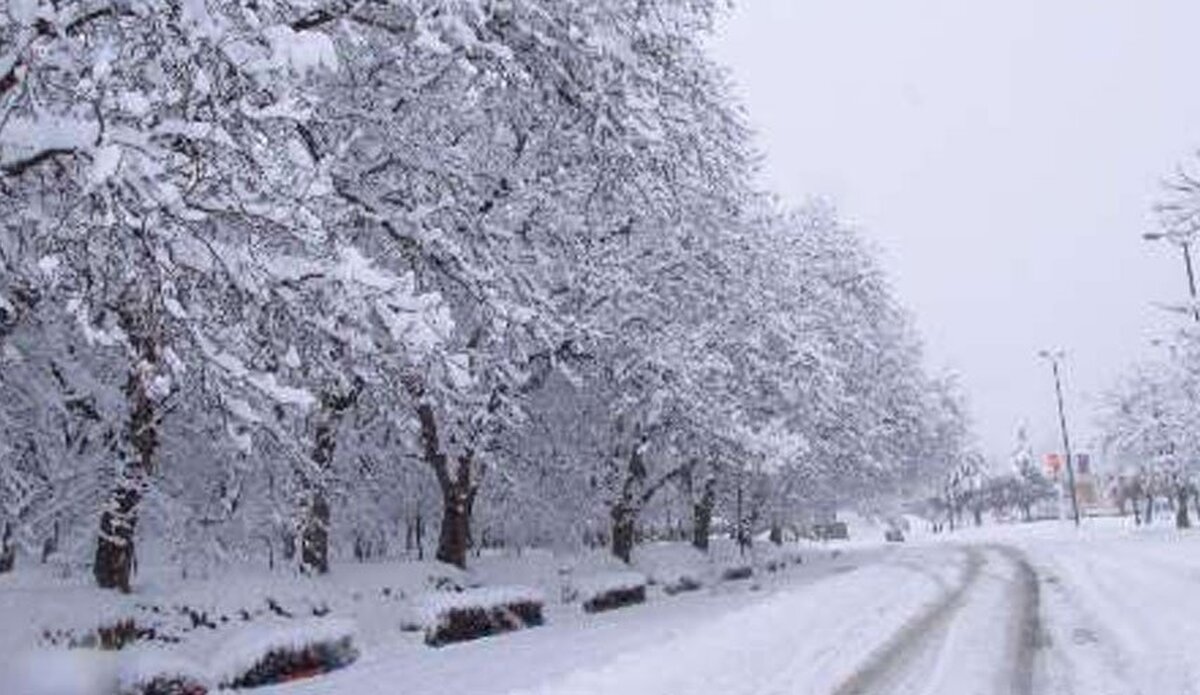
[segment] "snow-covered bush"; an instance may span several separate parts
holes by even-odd
[[[699,578],[686,574],[681,574],[670,581],[662,583],[663,590],[666,594],[671,595],[699,590],[703,587],[703,583]]]
[[[638,572],[609,572],[584,577],[576,581],[567,593],[569,600],[579,600],[585,611],[591,613],[614,609],[645,602],[648,577]]]
[[[213,662],[213,678],[222,687],[253,687],[307,678],[341,668],[354,661],[359,656],[354,641],[354,625],[348,621],[329,619],[314,619],[272,626],[267,628],[249,628],[223,647]]]
[[[418,597],[413,604],[413,618],[425,634],[425,642],[431,646],[440,646],[448,643],[471,640],[505,632],[541,625],[543,621],[544,598],[539,590],[523,587],[486,587],[457,592],[437,592]]]
[[[118,667],[118,695],[203,695],[210,690],[209,677],[205,670],[195,663],[161,649],[138,648],[122,654]]]

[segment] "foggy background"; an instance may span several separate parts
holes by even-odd
[[[764,154],[764,184],[795,204],[814,194],[828,197],[877,247],[901,301],[914,313],[932,369],[949,368],[960,374],[984,453],[994,462],[1007,463],[1019,421],[1026,420],[1037,455],[1061,448],[1049,365],[1035,354],[1048,346],[1067,350],[1065,386],[1073,449],[1101,454],[1095,440],[1095,401],[1129,362],[1154,355],[1152,341],[1188,320],[1155,307],[1153,302],[1185,299],[1186,277],[1178,248],[1142,240],[1140,234],[1157,228],[1151,207],[1160,196],[1160,182],[1200,146],[1200,93],[1191,80],[1200,52],[1194,33],[1200,22],[1200,2],[1142,0],[1138,2],[1014,0],[969,3],[931,0],[741,0],[722,20],[712,50],[729,67]]]

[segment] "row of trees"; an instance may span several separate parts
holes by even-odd
[[[1122,509],[1131,508],[1138,521],[1152,521],[1156,499],[1165,499],[1174,512],[1176,527],[1190,527],[1189,505],[1194,505],[1200,514],[1200,495],[1197,484],[1200,462],[1200,443],[1196,429],[1200,419],[1200,308],[1196,304],[1194,285],[1192,302],[1169,303],[1163,308],[1196,321],[1159,345],[1164,349],[1159,358],[1134,365],[1121,375],[1105,397],[1099,414],[1105,447],[1124,465],[1113,492]],[[1181,246],[1188,261],[1188,282],[1193,283],[1190,252],[1200,230],[1200,180],[1182,167],[1164,183],[1164,198],[1154,207],[1163,231],[1148,238],[1159,238]]]
[[[1138,520],[1153,521],[1155,499],[1166,499],[1174,511],[1177,528],[1190,527],[1189,508],[1194,502],[1200,511],[1200,502],[1197,498],[1197,463],[1200,459],[1195,427],[1200,424],[1200,344],[1194,331],[1180,333],[1165,359],[1143,363],[1128,370],[1106,396],[1101,417],[1106,446],[1124,466],[1114,492],[1121,507],[1131,509]]]
[[[926,500],[923,511],[940,529],[943,524],[951,530],[966,523],[968,513],[972,523],[977,526],[982,525],[985,512],[1001,518],[1015,518],[1027,522],[1033,520],[1033,512],[1039,504],[1056,496],[1057,490],[1055,483],[1045,476],[1036,462],[1024,425],[1017,429],[1017,441],[1009,462],[1010,471],[1004,472],[990,470],[982,456],[971,451],[947,471],[936,494]]]
[[[194,567],[280,555],[312,574],[328,571],[331,556],[373,557],[394,551],[400,537],[420,552],[427,525],[437,529],[437,559],[465,567],[469,549],[487,544],[604,542],[628,562],[641,528],[684,519],[701,548],[716,517],[733,518],[740,537],[788,523],[808,501],[894,492],[929,479],[960,458],[966,434],[961,405],[948,383],[923,374],[919,346],[866,247],[824,204],[786,211],[752,187],[754,152],[724,76],[702,49],[719,3],[714,0],[326,0],[82,0],[21,0],[0,13],[0,571],[22,553],[90,565],[98,585],[128,591],[137,557]]]

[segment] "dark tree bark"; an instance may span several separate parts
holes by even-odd
[[[633,546],[635,541],[635,531],[636,513],[629,505],[622,502],[615,505],[611,508],[612,528],[611,550],[614,556],[627,564],[631,563]]]
[[[631,563],[633,547],[636,541],[635,529],[641,503],[653,493],[654,489],[642,492],[648,472],[641,451],[642,442],[634,446],[627,459],[625,475],[619,498],[610,506],[611,527],[611,550],[614,556],[627,564]]]
[[[441,493],[443,510],[438,549],[435,556],[438,560],[465,569],[469,550],[472,544],[471,525],[473,507],[479,484],[474,467],[474,452],[469,449],[453,459],[444,450],[435,409],[426,397],[424,386],[419,376],[410,374],[403,381],[405,388],[416,404],[415,409],[419,426],[423,457],[434,473]]]
[[[52,522],[52,533],[43,541],[41,555],[41,562],[44,564],[57,552],[60,540],[60,525],[57,519]]]
[[[1180,485],[1177,489],[1176,526],[1179,529],[1183,529],[1190,528],[1190,521],[1188,507],[1188,491],[1186,486]]]
[[[415,548],[418,560],[424,560],[424,518],[422,512],[417,511],[406,526],[406,550],[410,553]]]
[[[12,541],[12,526],[6,521],[3,527],[3,532],[0,536],[0,574],[7,573],[13,571],[15,564],[15,547]]]
[[[1146,503],[1144,516],[1145,522],[1148,525],[1152,524],[1153,520],[1153,505],[1154,499],[1152,495],[1146,493]]]
[[[158,345],[156,341],[144,335],[136,342],[141,360],[132,368],[124,392],[131,407],[125,429],[124,464],[100,518],[100,529],[93,567],[93,574],[99,587],[129,593],[135,558],[135,535],[140,503],[155,468],[159,442],[156,417],[156,403],[151,394],[152,382],[157,372]]]
[[[693,506],[693,516],[692,545],[703,552],[708,552],[713,513],[716,499],[716,480],[712,477],[704,482],[704,488],[699,500]]]
[[[442,497],[443,509],[442,522],[436,559],[465,569],[471,539],[470,524],[477,484],[472,475],[472,456],[469,452],[453,460],[443,451],[435,411],[432,405],[423,399],[424,393],[417,379],[407,379],[407,385],[410,392],[417,400],[416,412],[420,428],[423,457],[435,474]]]
[[[324,574],[328,572],[329,525],[331,520],[331,513],[325,493],[321,490],[312,490],[305,503],[303,526],[300,536],[301,544],[301,571],[306,574]]]
[[[459,457],[454,475],[446,472],[446,480],[442,487],[443,514],[436,557],[439,561],[454,565],[465,569],[468,553],[471,547],[471,532],[470,527],[475,496],[477,488],[471,478],[472,463],[469,456]]]
[[[329,570],[329,536],[331,513],[327,493],[326,478],[332,467],[336,449],[338,429],[345,415],[356,403],[363,386],[363,381],[356,379],[350,388],[340,393],[327,390],[322,393],[315,428],[314,445],[311,456],[316,470],[316,479],[306,480],[307,496],[304,506],[300,535],[300,553],[301,571],[307,574],[326,574]]]
[[[637,523],[641,511],[665,485],[673,481],[683,481],[685,486],[694,466],[694,461],[689,461],[674,469],[650,485],[646,484],[648,473],[642,450],[646,442],[643,438],[628,455],[623,484],[619,496],[610,506],[611,528],[611,550],[613,555],[627,564],[631,563],[633,546],[638,542]]]

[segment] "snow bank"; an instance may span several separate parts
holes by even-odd
[[[646,589],[648,582],[646,575],[631,571],[619,571],[590,575],[574,580],[565,597],[570,601],[579,600],[585,611],[590,613],[614,609],[644,602],[646,597]]]
[[[413,615],[421,625],[430,625],[442,619],[452,611],[473,608],[487,608],[515,603],[535,603],[544,604],[545,599],[541,591],[530,587],[508,586],[506,587],[483,587],[456,592],[431,592],[415,598],[413,602]]]
[[[651,583],[661,586],[662,590],[669,595],[696,590],[711,582],[712,566],[709,557],[689,544],[660,542],[646,545],[642,550],[636,561],[638,569],[646,573]]]
[[[209,689],[210,681],[208,672],[198,664],[162,648],[142,647],[121,652],[118,657],[117,680],[119,691],[122,695],[130,694],[171,692],[186,693],[203,692]],[[172,690],[167,684],[175,684]]]
[[[632,571],[618,571],[591,575],[578,578],[573,581],[573,600],[587,601],[598,597],[608,592],[633,589],[646,586],[648,582],[647,576],[641,573]]]
[[[470,640],[542,624],[544,599],[541,591],[527,587],[484,587],[458,592],[433,592],[419,597],[412,602],[412,617],[419,628],[424,630],[426,643],[432,646],[439,646],[447,643]]]
[[[117,653],[78,649],[74,650],[55,649],[21,653],[10,667],[3,669],[1,686],[4,692],[25,695],[111,695],[119,690]]]
[[[338,619],[307,619],[260,628],[254,627],[247,628],[225,645],[215,657],[210,671],[214,681],[224,686],[249,686],[277,682],[271,679],[281,667],[302,667],[312,675],[344,666],[358,657],[353,642],[355,634],[354,624],[350,621]],[[276,668],[262,669],[271,660],[284,663],[269,664]],[[306,663],[292,663],[298,659]]]

